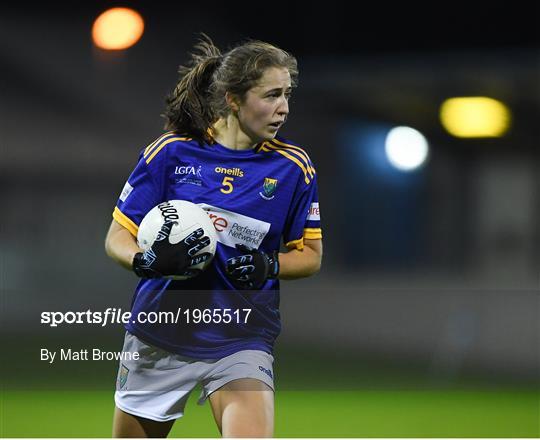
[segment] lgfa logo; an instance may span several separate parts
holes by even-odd
[[[176,165],[174,174],[177,175],[192,175],[201,178],[201,172],[202,166],[199,165],[196,169],[195,166],[177,166]]]
[[[174,172],[174,176],[181,176],[178,178],[176,178],[175,183],[190,184],[198,186],[202,186],[202,166],[193,166],[189,165],[187,166],[176,166]]]

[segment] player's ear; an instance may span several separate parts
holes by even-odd
[[[225,97],[227,104],[231,110],[235,113],[239,111],[239,101],[238,97],[230,92],[227,91],[225,94]]]

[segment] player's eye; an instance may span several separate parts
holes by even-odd
[[[273,92],[268,95],[267,96],[271,98],[278,98],[282,96],[282,93],[281,91],[275,91],[277,92]],[[287,101],[288,100],[289,100],[292,94],[291,92],[285,92],[283,95]]]

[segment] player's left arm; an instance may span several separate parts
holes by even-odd
[[[315,274],[320,271],[321,266],[323,251],[322,239],[304,239],[304,245],[302,249],[294,249],[284,253],[279,253],[279,279],[288,280],[296,279],[310,276]]]

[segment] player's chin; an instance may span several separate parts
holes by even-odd
[[[279,127],[275,127],[268,125],[262,134],[261,132],[261,137],[263,141],[268,141],[274,139],[277,134],[279,130]]]

